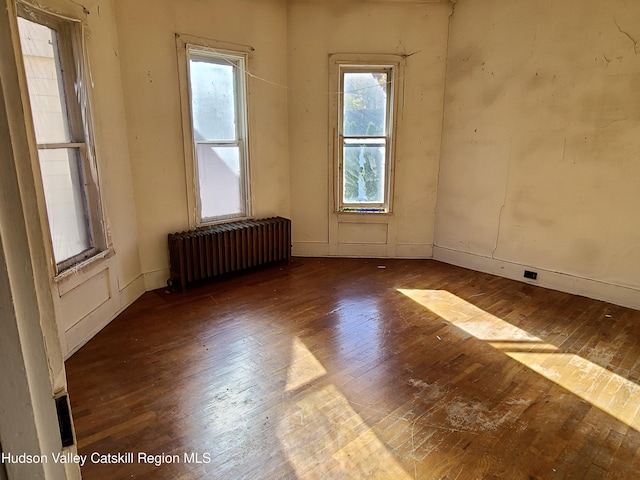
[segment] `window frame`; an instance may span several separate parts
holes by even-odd
[[[361,213],[392,214],[394,177],[398,123],[397,118],[403,90],[402,81],[403,57],[397,55],[333,54],[329,56],[330,91],[331,95],[330,116],[330,130],[333,160],[333,213]],[[343,131],[344,123],[344,74],[360,72],[386,73],[388,82],[385,131],[383,135],[345,135]],[[344,197],[344,145],[349,141],[360,139],[377,139],[384,139],[385,147],[385,173],[383,198],[381,202],[345,202]]]
[[[84,25],[82,21],[47,11],[18,0],[17,5],[17,16],[26,20],[46,27],[56,32],[57,52],[62,72],[61,80],[70,136],[70,142],[52,143],[38,143],[34,133],[34,137],[39,159],[41,150],[69,149],[77,151],[77,159],[78,175],[71,179],[72,183],[82,191],[86,231],[90,247],[62,261],[56,261],[51,225],[47,208],[44,208],[43,222],[46,226],[55,278],[80,265],[102,255],[108,248],[108,237],[104,227],[105,222],[101,196],[92,121],[90,93],[88,87],[89,74],[84,37]],[[46,201],[42,170],[39,160],[35,170],[38,176],[36,184],[46,207]],[[28,115],[33,116],[30,98]],[[26,77],[23,61],[22,67]],[[24,59],[23,52],[20,60]]]
[[[183,137],[187,195],[187,206],[189,213],[189,226],[192,228],[251,218],[252,214],[252,204],[250,162],[249,82],[247,68],[250,53],[254,50],[249,46],[227,43],[180,34],[176,34],[176,41],[182,113]],[[237,120],[235,140],[203,141],[196,141],[193,122],[194,118],[192,108],[192,94],[189,62],[191,58],[210,58],[215,63],[231,62],[240,70],[234,75],[236,91],[235,103]],[[199,144],[209,144],[223,146],[238,145],[240,154],[240,167],[241,213],[209,217],[203,217],[198,165],[197,148]]]

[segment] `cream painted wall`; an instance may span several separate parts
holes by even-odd
[[[50,279],[63,354],[68,357],[145,291],[139,259],[137,224],[134,203],[134,194],[127,138],[114,11],[111,0],[40,0],[38,6],[48,11],[81,21],[85,29],[85,52],[91,77],[90,94],[96,155],[106,231],[109,238],[109,249],[105,254],[55,278],[54,266],[50,265]],[[46,216],[43,197],[39,194],[40,214],[44,220]],[[49,258],[53,258],[50,243],[46,246]],[[38,179],[39,173],[36,165],[33,175]]]
[[[538,284],[639,308],[640,225],[634,210],[639,201],[637,149],[640,96],[633,87],[639,78],[635,39],[640,7],[617,0],[606,7],[595,1],[462,1],[457,2],[449,31],[450,5],[444,2],[297,0],[239,1],[116,0],[42,0],[40,5],[84,21],[92,82],[93,117],[103,199],[112,248],[105,257],[51,282],[64,355],[75,351],[145,290],[164,286],[168,276],[167,233],[187,228],[189,221],[177,61],[175,32],[255,47],[249,62],[252,188],[254,216],[284,215],[293,218],[294,254],[431,258],[520,279],[524,267],[539,271]],[[330,53],[407,53],[403,109],[398,130],[394,213],[390,215],[335,215],[332,211],[328,119],[329,106],[328,57]]]
[[[248,71],[250,142],[250,160],[253,213],[255,217],[290,214],[287,115],[286,1],[282,0],[239,0],[231,2],[223,0],[200,1],[196,0],[115,0],[130,149],[134,176],[142,268],[145,273],[146,289],[164,287],[169,276],[167,234],[189,228],[190,215],[187,206],[186,176],[193,174],[185,169],[176,43],[176,33],[229,43],[248,45],[255,49],[248,59]]]
[[[324,255],[427,258],[431,256],[434,230],[436,192],[440,147],[448,23],[450,8],[447,3],[437,2],[290,0],[288,11],[289,113],[289,136],[291,168],[293,251],[296,255]],[[395,195],[392,214],[334,214],[332,198],[332,159],[329,135],[329,55],[334,53],[353,54],[407,54],[405,76],[402,80],[404,88],[404,102],[399,113],[396,150]]]
[[[475,0],[459,0],[455,6],[450,33],[442,155],[437,210],[434,258],[519,279],[525,266],[539,272],[538,284],[640,308],[640,158],[640,60],[640,3],[621,0],[603,2],[596,0]]]
[[[22,67],[18,29],[14,1],[4,0],[0,2],[0,173],[0,290],[0,317],[2,324],[0,339],[0,361],[3,371],[0,380],[0,436],[2,443],[0,450],[14,455],[24,453],[49,456],[53,453],[76,453],[75,447],[62,448],[54,397],[66,393],[66,378],[51,292],[44,231],[38,217],[37,188],[31,165],[36,162],[37,154],[30,119],[26,81]],[[77,464],[31,463],[7,463],[0,466],[0,477],[15,479],[80,479],[80,469]]]

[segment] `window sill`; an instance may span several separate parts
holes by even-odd
[[[113,247],[110,247],[105,250],[96,254],[90,258],[75,265],[61,272],[52,279],[59,285],[72,281],[70,280],[84,277],[87,272],[95,268],[102,269],[107,267],[107,264],[102,264],[101,262],[114,256],[115,254]]]
[[[387,209],[383,208],[373,208],[351,207],[344,207],[340,209],[335,213],[342,214],[349,214],[353,213],[368,214],[388,214],[392,213]]]

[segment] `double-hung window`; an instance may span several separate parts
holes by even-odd
[[[204,224],[228,219],[248,217],[250,213],[249,194],[246,106],[245,58],[243,54],[229,53],[198,46],[186,45],[187,70],[194,179],[196,224]]]
[[[392,183],[394,117],[396,92],[395,81],[398,67],[398,63],[355,63],[347,61],[335,61],[332,65],[338,85],[335,119],[337,124],[334,130],[337,134],[335,154],[337,159],[336,205],[339,212],[373,212],[385,213],[390,211]]]
[[[83,53],[82,30],[81,23],[61,17],[18,3],[18,26],[38,151],[39,167],[42,183],[53,253],[58,273],[91,257],[105,248],[105,240],[99,194],[97,172],[92,144],[86,74]]]

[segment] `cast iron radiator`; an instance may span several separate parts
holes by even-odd
[[[180,286],[183,292],[189,283],[276,262],[291,263],[291,220],[280,217],[271,217],[263,219],[240,221],[199,228],[191,231],[169,234],[168,238],[170,262],[170,278],[168,283],[173,287]]]

